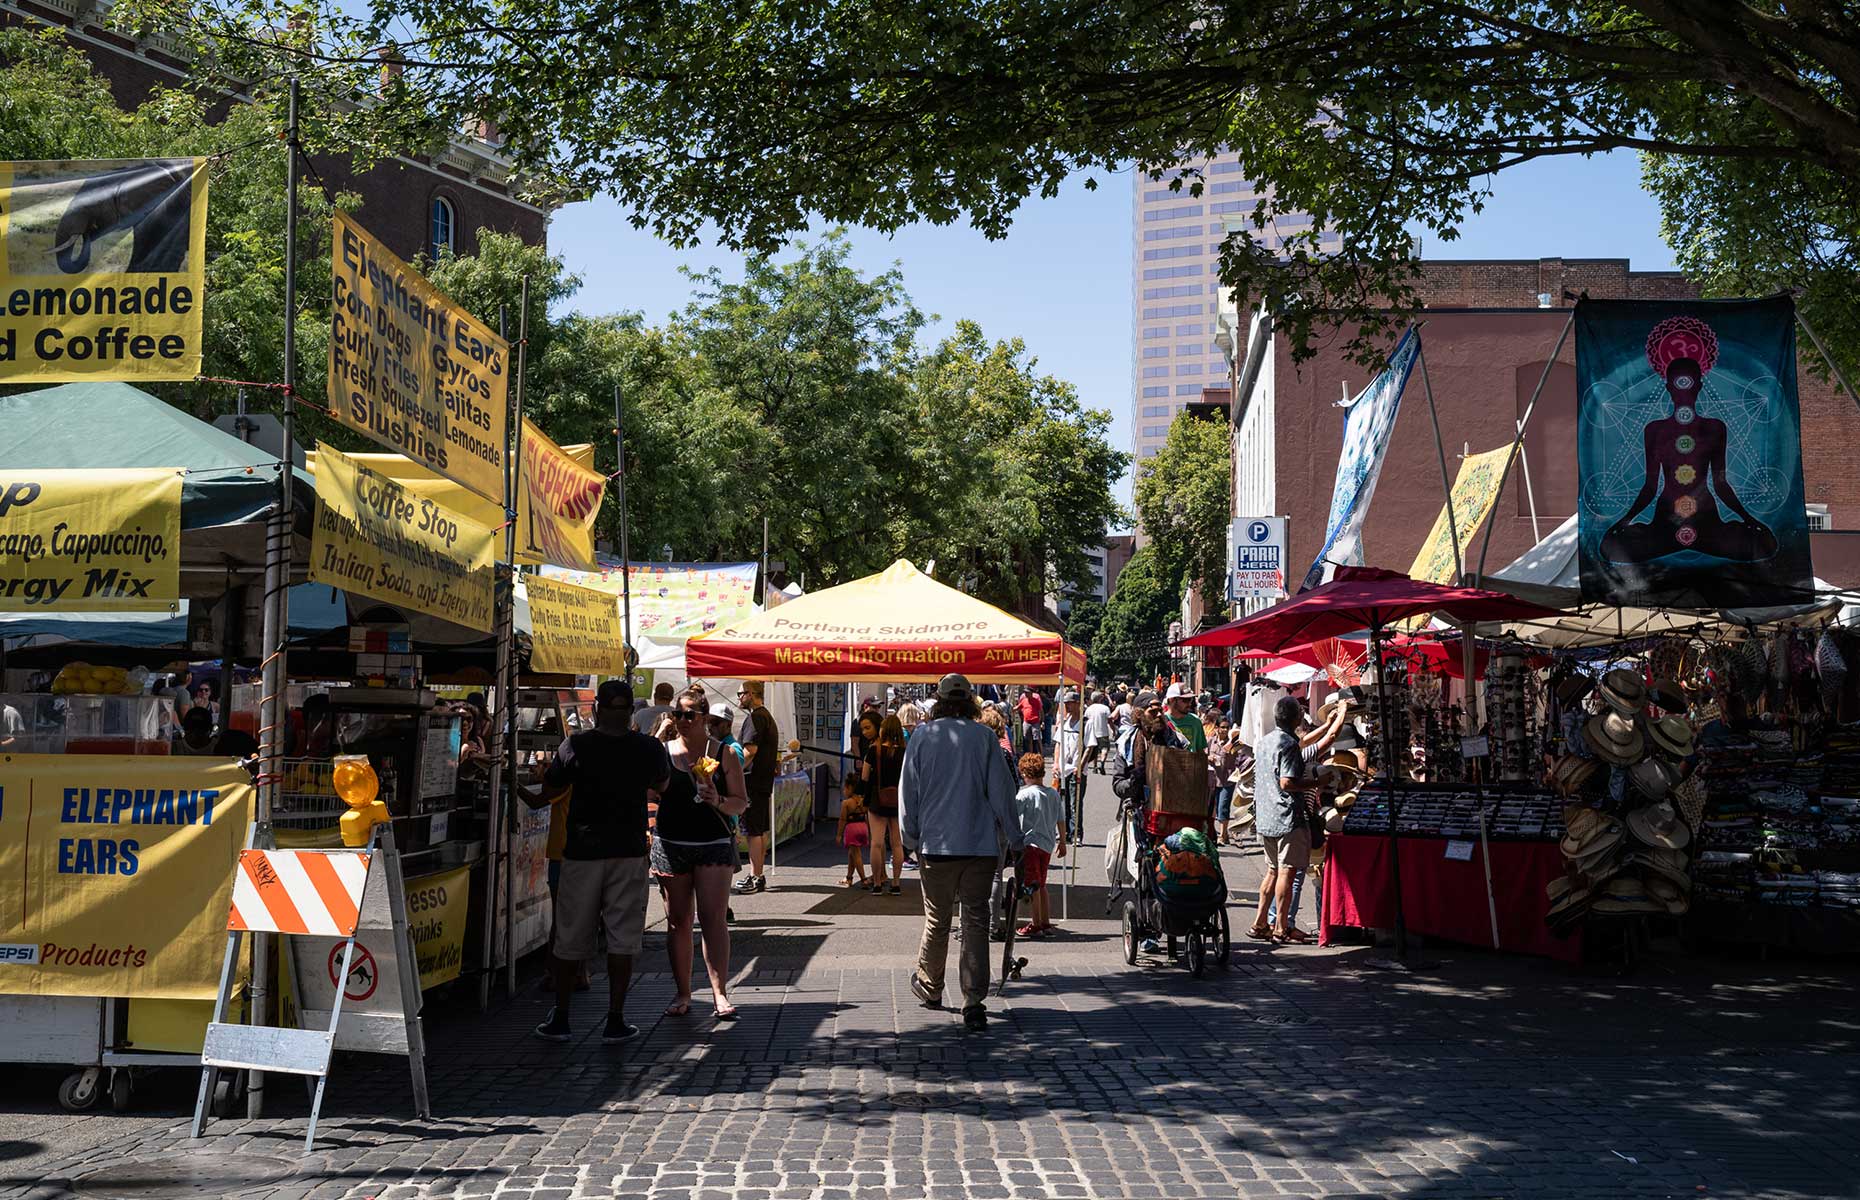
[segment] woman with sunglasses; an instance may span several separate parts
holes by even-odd
[[[729,1020],[738,1014],[728,995],[730,942],[727,919],[729,882],[738,867],[733,819],[749,807],[741,762],[708,734],[708,699],[699,691],[679,695],[670,714],[676,733],[667,744],[673,770],[658,804],[650,867],[658,878],[667,917],[668,953],[677,994],[666,1015],[686,1016],[692,997],[692,929],[694,914],[702,934],[703,956],[713,991],[716,1019]],[[717,765],[713,771],[704,770],[706,758]]]

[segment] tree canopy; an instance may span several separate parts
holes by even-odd
[[[1116,586],[1104,607],[1088,651],[1088,668],[1100,679],[1142,679],[1165,669],[1171,659],[1166,639],[1168,623],[1178,615],[1182,591],[1171,583],[1161,569],[1154,546],[1146,546],[1136,552],[1119,575]]]
[[[1798,288],[1829,329],[1851,321],[1860,174],[1860,12],[1826,0],[1372,0],[1346,5],[1290,0],[986,0],[848,0],[830,5],[699,0],[374,0],[364,12],[335,0],[138,0],[117,5],[124,19],[190,32],[216,70],[262,82],[281,64],[321,76],[324,95],[367,102],[348,121],[436,139],[481,115],[494,120],[539,187],[615,194],[641,226],[678,241],[714,232],[728,243],[766,250],[818,218],[891,230],[916,221],[965,221],[1000,236],[1029,197],[1052,194],[1067,177],[1133,169],[1193,197],[1209,182],[1179,165],[1226,148],[1237,152],[1266,198],[1240,212],[1224,258],[1228,280],[1278,311],[1278,326],[1304,347],[1315,327],[1358,326],[1364,354],[1416,304],[1413,235],[1449,243],[1490,194],[1493,175],[1534,158],[1638,150],[1683,263],[1715,290]],[[405,68],[382,89],[383,57]]]
[[[1231,472],[1230,427],[1226,422],[1180,415],[1172,422],[1164,445],[1140,466],[1135,485],[1135,502],[1141,525],[1152,541],[1158,574],[1179,593],[1192,587],[1199,589],[1211,612],[1221,612],[1226,591],[1227,549],[1226,538],[1231,512]]]

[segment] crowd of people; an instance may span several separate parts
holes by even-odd
[[[924,922],[911,989],[928,1006],[943,1006],[951,931],[961,938],[957,983],[965,1026],[985,1029],[993,891],[1005,865],[1013,864],[1029,907],[1018,937],[1039,938],[1053,929],[1045,886],[1050,867],[1083,842],[1085,779],[1094,772],[1127,780],[1118,795],[1144,797],[1150,746],[1206,752],[1210,818],[1218,841],[1232,847],[1256,837],[1265,860],[1251,936],[1288,944],[1311,940],[1296,925],[1304,877],[1311,860],[1317,763],[1339,731],[1342,708],[1314,727],[1296,699],[1279,698],[1265,733],[1251,743],[1221,699],[1176,682],[1163,689],[1116,687],[1091,691],[1021,689],[1011,698],[952,673],[927,696],[867,696],[854,725],[835,832],[845,855],[844,887],[899,896],[907,865],[919,875]],[[625,1042],[639,1033],[623,1012],[634,959],[639,954],[650,887],[656,883],[664,906],[675,995],[666,1016],[689,1016],[697,942],[719,1021],[738,1013],[730,994],[730,896],[768,889],[765,859],[779,736],[756,682],[743,683],[734,705],[712,699],[700,684],[678,691],[663,683],[637,705],[629,683],[609,680],[597,690],[594,727],[565,739],[529,803],[557,807],[566,834],[559,873],[551,872],[557,923],[551,949],[557,1005],[537,1035],[566,1041],[570,995],[588,984],[584,965],[605,947],[611,991],[603,1041]],[[748,873],[739,861],[738,832],[749,843]]]

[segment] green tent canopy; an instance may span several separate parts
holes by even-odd
[[[182,528],[191,531],[261,522],[273,512],[278,494],[277,460],[271,454],[121,381],[66,384],[0,398],[0,468],[84,469],[148,467],[184,467],[188,473],[183,485]],[[295,505],[307,508],[313,493],[313,482],[299,470]],[[259,548],[262,562],[262,527]]]

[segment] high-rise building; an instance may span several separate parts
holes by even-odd
[[[1220,248],[1230,229],[1251,218],[1257,202],[1268,193],[1258,189],[1235,155],[1226,154],[1185,166],[1199,169],[1203,186],[1200,197],[1170,187],[1169,179],[1154,181],[1136,173],[1133,188],[1133,355],[1132,400],[1133,450],[1139,461],[1155,454],[1166,438],[1169,424],[1184,405],[1199,398],[1204,386],[1225,387],[1228,368],[1214,337],[1219,294]],[[1308,219],[1281,217],[1257,236],[1276,252],[1280,237],[1308,228]]]

